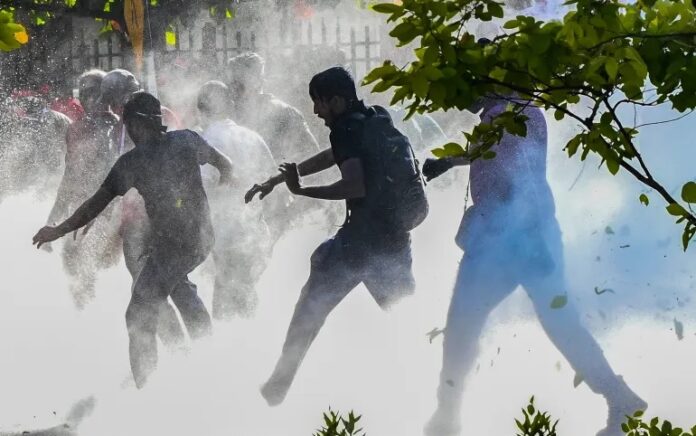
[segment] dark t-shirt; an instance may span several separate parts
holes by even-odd
[[[196,251],[208,251],[212,246],[214,238],[208,202],[201,178],[200,166],[209,162],[213,149],[197,134],[188,130],[167,132],[159,142],[136,147],[120,157],[114,165],[102,186],[115,195],[123,195],[132,188],[136,189],[144,199],[145,207],[150,221],[154,243],[168,247]]]

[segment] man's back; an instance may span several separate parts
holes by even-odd
[[[268,146],[273,157],[277,161],[297,162],[302,160],[318,151],[318,146],[316,140],[310,131],[301,113],[296,109],[269,94],[262,94],[253,101],[253,107],[242,108],[237,114],[239,123],[259,133]]]
[[[265,174],[273,172],[276,166],[268,147],[264,141],[257,133],[230,120],[226,119],[215,122],[205,129],[202,136],[209,144],[230,158],[235,165],[235,180],[239,186],[232,186],[233,191],[244,189],[253,184],[260,174]],[[204,167],[205,173],[209,173],[209,167]]]

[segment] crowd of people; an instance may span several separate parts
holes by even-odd
[[[260,392],[271,407],[283,402],[310,347],[331,311],[359,284],[364,284],[380,307],[387,309],[415,292],[417,280],[412,271],[411,232],[428,217],[428,204],[424,179],[433,180],[456,166],[469,165],[473,206],[465,211],[456,239],[463,252],[444,333],[443,360],[436,411],[424,430],[428,436],[459,435],[464,381],[476,358],[478,338],[489,313],[520,284],[525,289],[548,336],[593,391],[606,398],[609,418],[600,436],[618,435],[624,416],[647,406],[612,369],[571,303],[559,310],[550,309],[550,302],[565,286],[561,231],[555,217],[554,200],[546,178],[547,129],[543,112],[516,97],[483,97],[469,111],[485,121],[517,103],[529,119],[527,137],[506,136],[494,148],[496,159],[470,161],[465,158],[426,159],[422,168],[417,158],[424,148],[446,136],[429,116],[403,123],[399,107],[371,106],[358,98],[353,77],[341,66],[316,73],[308,85],[314,113],[329,128],[329,148],[321,148],[301,112],[263,90],[264,60],[250,52],[229,59],[224,80],[206,82],[199,90],[196,102],[198,122],[184,123],[154,96],[142,90],[137,78],[127,70],[87,71],[78,79],[79,101],[83,112],[72,121],[49,112],[63,131],[34,133],[54,138],[64,134],[65,146],[54,145],[54,151],[65,157],[61,167],[63,174],[47,223],[32,239],[38,247],[50,250],[51,242],[69,234],[63,245],[63,260],[75,305],[81,309],[94,298],[97,273],[117,262],[121,252],[134,284],[126,314],[131,368],[136,385],[142,388],[157,366],[157,336],[166,346],[179,347],[189,337],[193,340],[211,335],[214,322],[236,316],[252,316],[257,306],[256,285],[280,236],[309,210],[324,208],[327,200],[345,200],[346,218],[340,229],[312,253],[310,273],[297,302],[277,365]],[[212,307],[207,309],[188,275],[211,255],[216,267]],[[309,187],[301,178],[337,167],[339,179]],[[33,143],[45,145],[43,138],[32,138]],[[283,183],[288,190],[274,190]]]

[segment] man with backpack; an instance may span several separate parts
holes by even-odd
[[[335,236],[319,246],[312,255],[310,276],[302,290],[291,321],[281,356],[272,375],[260,391],[271,406],[282,402],[305,355],[328,315],[351,290],[363,282],[380,307],[385,309],[404,296],[413,293],[415,284],[411,268],[410,232],[426,217],[428,208],[418,167],[407,138],[395,129],[387,111],[380,107],[367,107],[357,98],[354,80],[343,67],[334,67],[315,75],[309,85],[309,92],[314,104],[314,111],[330,129],[331,147],[298,164],[288,163],[281,165],[280,174],[259,185],[255,185],[246,195],[247,203],[259,192],[262,198],[269,194],[276,185],[284,182],[292,193],[318,199],[346,201],[347,215],[345,223]],[[342,179],[328,186],[302,186],[299,177],[320,172],[335,165],[340,168]]]

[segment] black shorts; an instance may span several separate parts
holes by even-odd
[[[414,292],[415,282],[412,271],[411,239],[408,233],[385,235],[371,235],[348,224],[339,230],[335,236],[321,244],[312,255],[311,264],[313,272],[335,276],[337,280],[346,280],[364,284],[380,306],[385,307],[397,300]]]

